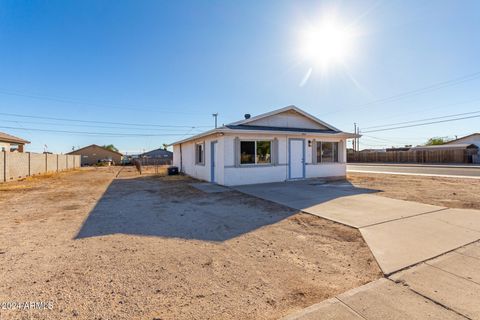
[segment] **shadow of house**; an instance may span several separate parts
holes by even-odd
[[[185,182],[163,180],[159,178],[140,177],[131,179],[117,179],[113,181],[84,222],[75,239],[116,234],[124,234],[148,236],[168,237],[209,241],[224,241],[236,237],[267,225],[273,224],[293,215],[296,211],[274,204],[247,196],[235,191],[230,191],[217,194],[208,194],[191,187]]]
[[[370,189],[355,187],[349,182],[344,180],[333,182],[326,182],[322,180],[312,179],[307,180],[303,180],[275,183],[239,186],[234,189],[253,196],[256,196],[299,210],[303,210],[336,199],[356,195],[374,193],[379,192],[379,190]]]
[[[297,211],[279,204],[250,196],[234,190],[221,193],[205,193],[189,185],[190,180],[173,180],[151,177],[120,178],[113,181],[84,222],[76,237],[76,239],[116,234],[123,234],[191,239],[220,242],[231,239],[268,225],[274,224],[297,213]],[[323,185],[310,181],[298,183],[298,192],[294,192],[297,201],[304,201],[306,205],[314,205],[348,195],[375,192],[371,190],[355,188],[347,182]],[[263,188],[265,192],[275,194],[277,199],[283,188],[275,185],[258,185],[254,188]],[[292,196],[291,192],[285,195],[285,200]],[[292,188],[296,187],[294,182]]]

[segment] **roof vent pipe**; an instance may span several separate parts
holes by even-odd
[[[244,115],[245,119],[250,119],[251,115],[250,114],[246,114]]]

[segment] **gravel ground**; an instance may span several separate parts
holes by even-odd
[[[0,310],[0,319],[275,319],[381,277],[380,271],[358,231],[314,216],[297,213],[282,206],[231,191],[213,194],[204,193],[188,185],[194,180],[184,177],[139,176],[130,168],[123,170],[116,179],[118,168],[99,168],[81,170],[0,185],[1,224],[0,229],[0,303],[33,301],[53,303],[51,310]]]
[[[378,195],[397,199],[413,201],[452,208],[461,208],[480,209],[480,180],[474,179],[447,178],[441,177],[413,176],[363,173],[348,173],[348,179],[354,186],[379,190]]]

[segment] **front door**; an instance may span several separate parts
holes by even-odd
[[[305,156],[304,139],[289,139],[289,179],[300,179],[305,177]]]
[[[212,143],[211,141],[211,182],[213,183],[217,183],[218,179],[217,175],[218,175],[216,171],[217,163],[218,152],[217,151],[217,141],[213,141]]]

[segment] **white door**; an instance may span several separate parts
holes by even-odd
[[[217,141],[215,141],[211,143],[211,182],[216,183],[218,182],[218,172],[217,168],[218,168],[217,162],[218,158],[217,145],[218,145]]]
[[[289,179],[295,179],[304,178],[304,140],[296,139],[289,139]]]

